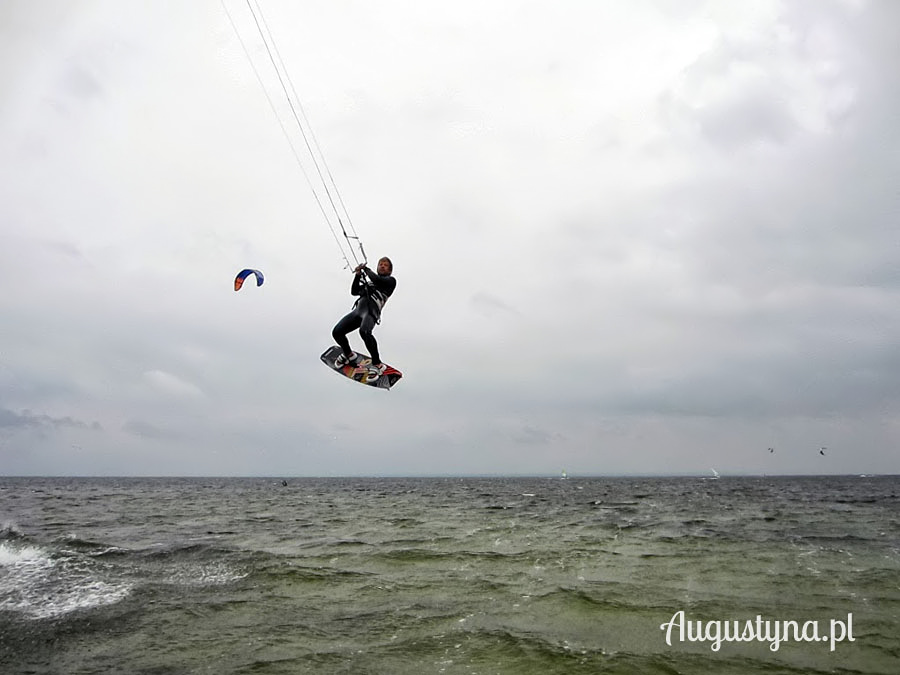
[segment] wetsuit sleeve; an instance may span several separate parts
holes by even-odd
[[[350,291],[352,296],[359,296],[363,294],[364,285],[361,274],[355,274],[352,281]]]

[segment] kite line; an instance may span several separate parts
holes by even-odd
[[[300,133],[308,155],[312,162],[318,179],[318,184],[313,181],[263,80],[224,0],[220,0],[226,15],[256,78],[261,87],[294,157],[336,242],[347,267],[351,267],[351,257],[354,265],[366,263],[366,254],[320,147],[261,8],[257,0],[244,0],[247,6],[291,112],[292,118]]]

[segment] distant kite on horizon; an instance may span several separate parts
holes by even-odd
[[[824,456],[825,454],[825,452],[824,451],[828,448],[824,446],[821,446],[819,450],[819,454]]]
[[[236,275],[234,282],[234,290],[239,291],[247,277],[252,274],[256,276],[256,285],[261,286],[264,281],[264,277],[261,271],[253,269],[244,269]]]

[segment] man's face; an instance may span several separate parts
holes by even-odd
[[[377,267],[377,273],[380,275],[389,275],[391,272],[391,266],[388,260],[384,259],[379,260]]]

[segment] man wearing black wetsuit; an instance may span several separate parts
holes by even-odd
[[[378,262],[376,274],[363,263],[355,268],[355,274],[351,287],[351,295],[358,297],[351,311],[336,324],[332,333],[334,339],[343,351],[335,361],[335,366],[339,367],[355,361],[357,356],[351,349],[346,334],[359,328],[359,333],[372,358],[371,371],[376,378],[383,373],[385,368],[380,359],[377,343],[371,331],[380,320],[382,308],[396,287],[396,281],[392,274],[392,263],[389,258],[383,257]]]

